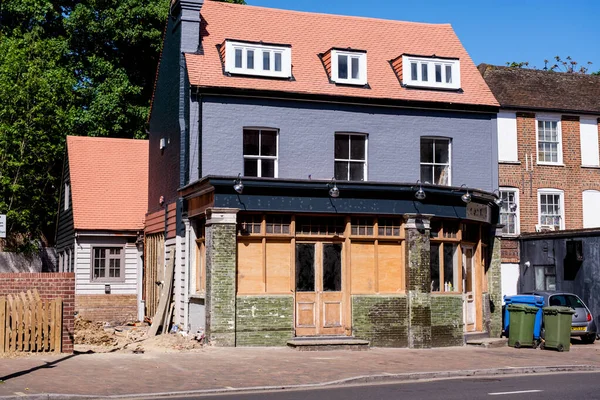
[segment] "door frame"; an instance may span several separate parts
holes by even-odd
[[[325,239],[298,239],[294,241],[292,252],[294,257],[292,264],[294,277],[293,281],[294,309],[294,332],[296,337],[341,335],[347,335],[347,322],[349,318],[346,305],[347,303],[347,265],[346,248],[344,240]],[[296,246],[302,244],[315,244],[314,266],[315,292],[298,292],[296,289]],[[341,256],[341,292],[324,292],[322,288],[323,254],[323,247],[327,244],[339,244],[341,247],[340,258]],[[338,332],[321,332],[325,329],[322,322],[322,313],[324,313],[324,307],[328,293],[339,293],[340,301],[340,326],[336,327]],[[314,334],[309,331],[314,328],[308,326],[298,328],[298,305],[303,293],[314,293],[315,298],[314,317],[315,324],[314,329]]]
[[[461,244],[461,248],[462,258],[461,262],[462,266],[462,286],[463,308],[463,316],[464,332],[476,332],[479,325],[477,319],[478,314],[477,309],[480,304],[477,293],[478,293],[477,287],[479,280],[479,274],[477,273],[476,252],[476,246],[469,244]],[[471,255],[471,291],[467,293],[467,276],[469,271],[467,269],[467,251],[470,251]],[[472,297],[473,311],[473,323],[469,324],[467,323],[468,319],[468,305],[469,301],[468,297],[468,293],[470,293]]]

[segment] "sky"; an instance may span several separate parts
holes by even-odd
[[[600,0],[578,0],[574,1],[554,0],[375,0],[368,1],[356,0],[245,0],[251,5],[294,10],[432,23],[450,23],[476,65],[482,63],[504,65],[508,62],[529,62],[530,67],[543,68],[546,58],[554,65],[554,57],[559,56],[564,60],[568,55],[581,66],[591,62],[590,72],[600,71]]]

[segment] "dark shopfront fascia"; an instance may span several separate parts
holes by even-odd
[[[233,209],[236,238],[228,251],[235,254],[234,273],[237,314],[232,316],[235,320],[232,342],[238,345],[281,344],[293,336],[311,335],[352,335],[369,339],[375,345],[422,347],[460,344],[463,331],[481,331],[490,326],[484,322],[484,294],[489,293],[490,239],[492,213],[497,212],[493,205],[493,195],[483,192],[473,193],[473,201],[467,205],[460,199],[465,189],[432,186],[424,188],[428,196],[422,201],[414,200],[415,185],[336,183],[341,193],[337,199],[328,196],[328,182],[245,179],[243,193],[238,195],[233,189],[234,177],[207,177],[199,184],[182,190],[191,224],[197,228],[196,279],[197,290],[206,294],[206,282],[210,280],[210,254],[206,255],[205,225],[216,227],[210,221],[215,213]],[[275,307],[282,311],[278,318],[287,322],[270,327],[263,319],[261,328],[252,325],[244,313],[244,307],[253,307],[253,316],[263,308]],[[427,318],[415,319],[408,300],[410,292],[426,295]],[[421,333],[424,325],[426,333],[413,341],[417,326]],[[467,212],[474,218],[486,218],[486,222],[468,219]],[[419,246],[411,245],[414,237],[419,237]],[[473,267],[465,270],[465,261]],[[384,324],[395,326],[383,329]]]

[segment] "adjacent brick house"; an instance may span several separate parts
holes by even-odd
[[[599,148],[600,114],[600,76],[492,66],[483,64],[478,68],[501,106],[498,118],[499,184],[504,203],[501,213],[501,221],[504,225],[502,248],[504,294],[513,294],[517,292],[517,284],[519,280],[522,289],[557,290],[557,273],[554,267],[535,266],[529,269],[523,267],[524,260],[520,259],[520,246],[519,235],[526,233],[562,230],[576,230],[600,227],[600,169]]]
[[[153,317],[158,299],[153,281],[163,282],[165,267],[174,263],[174,323],[189,331],[205,330],[208,340],[217,345],[282,345],[297,336],[356,336],[378,346],[423,347],[460,345],[466,332],[499,333],[500,304],[499,243],[494,230],[499,211],[492,191],[498,187],[496,137],[498,104],[450,26],[297,12],[198,0],[180,0],[172,3],[151,112],[148,210],[146,228],[146,312]]]
[[[142,252],[141,243],[146,211],[148,176],[148,141],[140,140],[68,136],[59,207],[56,241],[60,272],[73,272],[75,276],[75,311],[84,318],[99,321],[119,322],[135,320],[143,316],[141,302]]]

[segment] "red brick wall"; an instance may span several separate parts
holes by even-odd
[[[499,164],[499,183],[501,187],[514,187],[519,189],[519,201],[520,229],[521,233],[530,232],[535,232],[535,226],[538,222],[538,189],[543,188],[559,189],[564,191],[565,221],[565,229],[581,229],[583,225],[582,192],[589,189],[600,190],[600,168],[581,168],[580,125],[578,116],[562,115],[561,120],[563,166],[545,165],[537,165],[536,118],[535,113],[519,112],[517,116],[517,139],[519,164]],[[513,243],[508,243],[502,246],[503,262],[518,262],[518,250],[516,260],[514,256]],[[530,165],[533,156],[533,171],[530,185],[530,174],[526,170],[525,158],[527,153]],[[597,126],[600,133],[600,118]]]
[[[4,273],[0,275],[0,295],[15,294],[29,290],[37,289],[40,295],[43,300],[50,300],[61,297],[63,301],[63,316],[62,353],[73,353],[73,347],[74,323],[75,299],[75,277],[74,273]]]
[[[82,318],[93,321],[108,322],[114,322],[119,323],[137,320],[137,295],[99,294],[101,295],[77,295],[75,299],[75,309]]]

